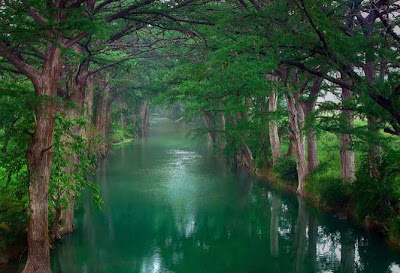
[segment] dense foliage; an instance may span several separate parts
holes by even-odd
[[[399,240],[400,180],[400,105],[398,12],[400,8],[397,2],[381,0],[367,1],[288,0],[188,1],[71,1],[0,1],[0,142],[1,146],[0,163],[0,241],[2,245],[28,236],[28,261],[24,272],[33,272],[36,265],[40,265],[42,272],[49,272],[49,233],[54,239],[74,230],[74,199],[87,187],[94,191],[96,204],[101,204],[96,186],[87,179],[100,158],[106,157],[111,144],[147,135],[151,112],[178,120],[184,119],[194,125],[194,132],[209,139],[217,151],[223,154],[234,164],[287,184],[301,195],[311,195],[325,206],[356,211],[360,219],[380,225],[395,240]]]

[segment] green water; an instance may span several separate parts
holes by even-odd
[[[188,273],[220,273],[225,272],[236,273],[339,272],[400,272],[400,251],[392,248],[377,234],[363,232],[350,223],[317,211],[295,196],[276,192],[270,189],[267,183],[258,180],[241,171],[234,171],[221,160],[215,157],[209,147],[196,144],[185,137],[187,130],[171,121],[159,119],[152,122],[151,137],[116,148],[96,173],[95,180],[99,185],[105,203],[103,209],[99,210],[92,205],[89,196],[83,197],[76,216],[76,231],[60,240],[52,254],[52,272],[76,273],[100,273],[129,272],[148,273],[165,272]]]

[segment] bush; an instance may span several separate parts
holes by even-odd
[[[307,180],[306,189],[307,192],[318,198],[319,202],[334,209],[343,208],[343,206],[347,206],[350,201],[351,193],[351,186],[343,182],[336,170],[332,166],[332,165],[326,162],[322,162],[309,176]]]
[[[112,143],[118,143],[123,141],[132,137],[132,136],[131,132],[127,129],[123,130],[122,128],[116,128],[111,131],[111,136],[110,136]]]
[[[297,172],[296,161],[291,157],[281,157],[274,166],[273,171],[279,175],[280,179],[281,180],[286,183],[293,186],[296,186],[298,182],[298,176]]]
[[[113,143],[117,143],[123,141],[125,137],[124,132],[121,130],[116,130],[111,133],[111,139]]]
[[[0,249],[5,245],[13,242],[20,239],[23,237],[27,226],[27,220],[26,209],[25,205],[26,201],[19,201],[12,197],[9,191],[4,189],[0,189]]]
[[[391,225],[389,230],[389,234],[390,238],[394,241],[399,241],[400,239],[400,215],[396,216]]]
[[[319,186],[318,190],[321,201],[328,206],[335,209],[339,208],[343,208],[348,205],[350,201],[351,191],[350,186],[346,185],[340,178],[330,177],[324,177],[326,178],[321,177],[318,182]]]
[[[400,165],[396,155],[388,153],[384,153],[379,168],[380,175],[379,179],[370,176],[370,172],[368,163],[367,156],[364,156],[357,173],[357,178],[354,184],[354,194],[357,205],[358,214],[362,218],[369,217],[373,219],[373,220],[382,221],[395,218],[399,211],[400,199]]]

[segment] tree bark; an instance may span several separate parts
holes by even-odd
[[[106,75],[103,85],[102,91],[99,95],[99,99],[96,111],[95,124],[96,130],[101,139],[100,147],[99,147],[101,155],[103,157],[107,155],[108,147],[106,138],[108,133],[110,116],[110,109],[112,101],[111,94],[111,90],[110,85],[108,79],[108,75]]]
[[[59,228],[58,235],[61,236],[73,232],[74,226],[75,192],[71,189],[61,189],[65,192],[62,193],[62,198],[67,201],[68,205],[61,208],[61,214],[59,224]],[[79,161],[77,154],[70,150],[67,146],[64,157],[69,164],[62,169],[71,177],[76,172],[76,167]],[[68,108],[65,112],[66,119],[72,119],[78,117],[77,109]],[[61,141],[71,144],[74,140],[71,136],[67,134],[62,134]],[[71,128],[71,134],[78,135],[80,134],[80,128]],[[74,187],[75,181],[71,178],[70,183],[72,183],[71,187]]]
[[[66,99],[76,102],[74,106],[66,108],[64,114],[67,119],[76,119],[84,116],[84,112],[86,89],[89,73],[89,62],[86,60],[78,66],[76,75],[70,79],[71,85],[70,95]],[[62,209],[61,214],[59,230],[59,236],[74,232],[74,219],[75,199],[76,195],[73,189],[69,189],[68,192],[64,192],[63,196],[68,202],[67,207]],[[75,172],[80,160],[77,154],[72,151],[66,151],[65,156],[70,165],[65,167],[65,171],[72,177]],[[83,129],[80,125],[76,125],[69,129],[71,134],[78,137],[82,137],[86,135],[84,127]],[[67,143],[71,143],[75,140],[69,135],[64,133],[61,140]],[[76,182],[71,178],[72,188],[73,188]]]
[[[250,149],[246,143],[241,144],[241,148],[238,156],[238,160],[241,164],[243,166],[249,170],[252,170],[254,167],[253,161],[253,157],[252,153]]]
[[[287,148],[286,156],[292,156],[293,154],[293,138],[291,134],[289,136],[288,150]]]
[[[148,132],[148,128],[149,124],[148,125],[149,120],[148,105],[149,102],[146,98],[141,107],[140,113],[141,121],[141,133],[142,137],[143,137],[147,136]]]
[[[42,100],[35,109],[36,119],[36,126],[27,156],[27,162],[30,180],[29,191],[29,197],[30,201],[29,206],[28,245],[28,255],[26,264],[23,273],[47,273],[51,272],[50,264],[49,245],[48,222],[48,190],[52,167],[53,143],[53,139],[55,116],[55,105],[54,101]],[[61,71],[61,51],[52,44],[47,44],[45,54],[45,59],[42,72],[37,81],[34,81],[36,96],[48,96],[53,97],[57,95],[57,87]]]
[[[351,134],[346,133],[341,135],[340,140],[340,165],[341,177],[344,182],[349,183],[353,182],[355,179],[355,157],[354,152],[352,147],[353,143]],[[351,129],[354,123],[352,111],[345,108],[342,112],[342,119],[344,123],[344,128]],[[342,88],[342,101],[348,100],[352,98],[352,91]]]
[[[304,120],[304,115],[302,111],[301,107],[296,106],[295,100],[288,94],[286,94],[287,105],[288,109],[289,117],[290,133],[292,137],[292,143],[295,155],[297,171],[298,175],[298,181],[297,194],[304,194],[304,187],[306,182],[306,178],[308,174],[308,169],[306,160],[305,151],[304,139],[301,132],[301,121]]]
[[[314,170],[318,167],[319,163],[318,158],[317,144],[316,133],[314,129],[310,129],[307,134],[307,144],[308,164],[308,171],[310,172]]]
[[[59,227],[61,216],[61,208],[55,208],[54,213],[54,217],[51,229],[51,238],[53,239],[57,239],[61,237],[59,231]]]
[[[305,115],[305,119],[306,119],[308,123],[307,134],[307,144],[308,166],[308,171],[311,172],[317,168],[319,164],[318,157],[317,143],[315,127],[315,119],[309,116],[315,113],[315,108],[318,96],[320,92],[322,83],[322,78],[316,78],[313,83],[312,87],[309,94],[309,98],[303,101],[303,107]]]
[[[379,142],[379,130],[377,125],[379,120],[374,113],[368,113],[368,126],[370,133],[370,139],[368,143],[368,157],[370,172],[371,177],[379,179],[380,175],[380,171],[379,169],[381,158],[381,148]],[[362,67],[364,71],[367,84],[370,86],[372,86],[376,80],[376,71],[375,56],[373,51],[365,51],[365,63]],[[361,17],[356,17],[361,21],[364,35],[367,39],[368,48],[374,48],[374,43],[372,39],[374,23],[378,18],[377,16],[369,16],[363,20]]]
[[[275,165],[278,160],[282,155],[281,150],[280,140],[278,131],[278,127],[277,120],[272,118],[269,122],[269,135],[271,147],[272,157],[273,161],[273,165]],[[269,113],[274,113],[277,111],[278,101],[278,96],[276,92],[277,91],[272,91],[269,97]]]
[[[224,136],[226,125],[225,115],[223,111],[220,111],[220,121],[221,133],[219,135],[219,140],[220,148],[223,149],[225,148],[226,144],[224,137]]]
[[[368,160],[369,164],[370,174],[371,177],[379,179],[381,175],[380,171],[381,157],[381,147],[379,143],[379,131],[377,128],[378,121],[377,117],[369,116],[367,120],[368,120],[368,125],[371,136],[369,137],[371,138],[369,142],[368,143]]]
[[[209,113],[202,111],[204,123],[206,128],[208,131],[209,138],[212,143],[216,143],[217,139],[217,136],[215,131],[216,129],[216,122],[214,116]]]
[[[87,80],[87,85],[85,99],[84,105],[85,113],[86,120],[90,123],[94,122],[93,121],[93,110],[94,90],[94,76],[90,76]]]

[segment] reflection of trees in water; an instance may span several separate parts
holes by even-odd
[[[317,250],[318,230],[318,226],[317,219],[311,215],[309,215],[308,237],[308,241],[309,245],[308,250],[308,255],[310,267],[310,272],[317,272]]]
[[[299,205],[298,214],[293,245],[294,258],[293,269],[293,273],[298,273],[305,272],[301,270],[304,266],[305,255],[307,248],[307,237],[306,233],[307,229],[308,216],[306,211],[304,201],[298,197]]]
[[[278,195],[276,194],[272,194],[271,206],[270,227],[270,254],[273,259],[273,273],[279,273],[280,271],[280,266],[279,262],[277,258],[279,257],[279,230],[278,232],[279,224],[279,217],[281,209],[281,201]]]
[[[360,232],[343,221],[337,220],[318,212],[310,213],[310,209],[306,205],[304,200],[298,199],[299,204],[297,215],[294,214],[295,209],[291,207],[290,202],[286,202],[280,198],[278,199],[276,194],[272,194],[270,224],[270,257],[276,257],[273,262],[279,261],[279,266],[273,272],[299,272],[303,273],[310,272],[332,272],[336,273],[375,272],[389,272],[394,273],[395,267],[392,262],[400,259],[400,255],[386,246],[383,242],[378,242],[381,237],[370,234],[362,235]],[[281,267],[288,263],[291,264],[291,270],[286,270]],[[292,247],[287,247],[291,243]]]
[[[298,272],[305,273],[328,272],[338,273],[373,272],[388,272],[393,260],[399,260],[399,255],[391,251],[374,236],[363,236],[345,223],[310,210],[302,199],[298,200],[298,207],[294,198],[274,192],[252,183],[247,174],[239,174],[236,184],[232,183],[230,192],[224,192],[224,202],[213,201],[209,204],[197,203],[196,196],[185,196],[185,204],[171,199],[164,203],[162,207],[146,204],[133,216],[127,212],[137,208],[123,208],[123,211],[117,211],[121,207],[105,207],[101,217],[96,216],[88,198],[83,204],[81,225],[83,236],[73,242],[72,236],[64,238],[61,245],[53,255],[53,268],[57,268],[56,272],[141,272],[145,273],[160,272],[192,273],[203,272],[265,272],[278,273]],[[97,183],[101,184],[104,201],[111,200],[108,187],[113,187],[105,181],[105,174],[99,174]],[[130,222],[126,220],[131,216],[141,220]],[[211,164],[218,169],[218,161]],[[203,168],[211,168],[206,163]]]
[[[355,271],[355,242],[354,235],[351,229],[347,229],[341,232],[341,241],[340,239],[341,247],[341,273],[354,273]]]
[[[270,253],[273,258],[279,257],[279,235],[278,231],[279,221],[279,214],[281,207],[281,203],[279,197],[275,194],[273,194],[272,197],[270,224]]]

